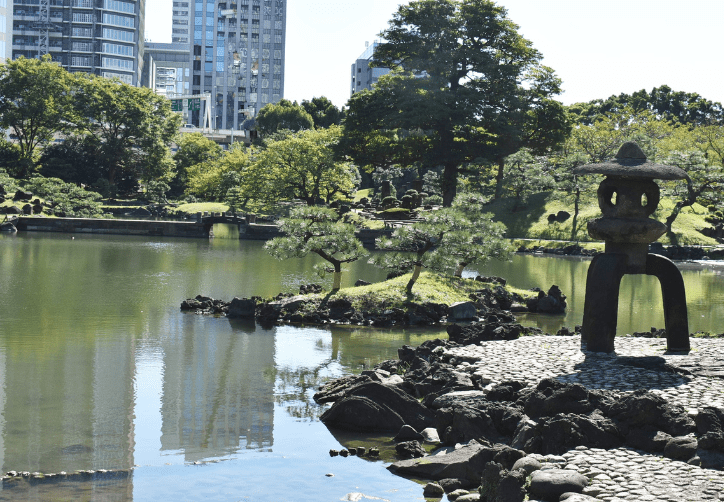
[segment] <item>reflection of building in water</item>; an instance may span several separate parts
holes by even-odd
[[[251,328],[247,330],[217,330],[213,332],[194,329],[199,323],[189,322],[184,325],[184,333],[166,340],[164,344],[164,375],[161,450],[183,450],[187,462],[222,456],[244,448],[268,448],[273,444],[274,380],[273,373],[275,349],[274,332]]]
[[[0,418],[0,459],[3,473],[9,470],[24,470],[46,472],[73,471],[81,469],[127,469],[133,466],[133,434],[132,417],[133,409],[134,337],[89,338],[54,343],[50,338],[37,343],[14,344],[7,350],[0,350]],[[132,492],[132,484],[123,479],[128,484],[129,496]]]

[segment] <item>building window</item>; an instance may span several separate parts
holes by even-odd
[[[127,42],[134,42],[134,33],[132,32],[114,29],[108,28],[103,28],[102,33],[103,38]],[[90,32],[90,29],[87,30]]]
[[[102,60],[102,66],[108,68],[114,68],[132,71],[134,66],[132,60],[127,60],[115,58],[103,57]]]
[[[124,16],[113,14],[103,13],[103,23],[118,26],[133,28],[135,27],[135,19],[131,17]]]
[[[73,0],[71,3],[72,6],[76,8],[92,8],[93,6],[92,0]]]
[[[88,52],[92,52],[93,50],[93,44],[88,42],[73,42],[72,45],[72,50],[75,51]]]
[[[134,57],[134,47],[130,46],[108,43],[102,43],[103,53],[111,54]]]
[[[117,78],[122,82],[126,84],[133,85],[133,80],[132,75],[116,73],[114,72],[103,72],[102,75],[105,78]]]
[[[72,32],[72,36],[77,37],[92,37],[92,32],[91,28],[87,28],[73,27]]]
[[[134,14],[135,12],[135,4],[133,3],[116,0],[104,0],[104,8],[110,10],[118,11],[123,12]]]
[[[93,14],[91,13],[73,13],[73,22],[92,23],[93,21]]]
[[[91,57],[85,56],[73,56],[71,60],[71,65],[74,66],[91,66]]]

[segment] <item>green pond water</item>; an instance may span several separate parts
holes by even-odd
[[[0,469],[50,473],[88,469],[133,469],[122,479],[6,485],[0,489],[0,500],[357,500],[360,494],[385,500],[422,500],[421,485],[389,474],[383,460],[329,457],[328,450],[356,441],[388,447],[386,438],[368,438],[331,432],[317,419],[324,410],[310,398],[324,379],[356,372],[395,356],[401,344],[415,345],[443,334],[445,329],[393,329],[302,327],[287,326],[265,329],[248,322],[181,313],[180,301],[201,294],[228,300],[235,296],[270,296],[282,291],[296,291],[301,283],[321,282],[312,269],[316,259],[277,261],[267,255],[259,242],[240,241],[216,228],[217,239],[206,240],[28,233],[0,237]],[[581,323],[587,260],[516,255],[512,262],[473,267],[466,274],[502,275],[514,286],[525,288],[559,285],[570,301],[566,316],[523,316],[521,321],[551,331]],[[724,332],[724,265],[681,265],[687,290],[691,331]],[[653,277],[625,277],[621,290],[619,334],[663,326],[660,291]],[[354,263],[343,276],[343,287],[360,278],[372,282],[384,279],[385,273],[364,263]]]

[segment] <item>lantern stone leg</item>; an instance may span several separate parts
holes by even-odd
[[[618,254],[602,254],[593,258],[587,274],[586,289],[582,330],[581,349],[586,350],[609,353],[614,351],[614,339],[616,334],[620,283],[622,278],[626,271],[627,256]]]
[[[690,346],[686,300],[685,287],[681,273],[674,263],[666,257],[648,253],[646,267],[646,274],[657,277],[660,281],[664,307],[664,314],[667,339],[667,350],[672,351],[690,351]]]

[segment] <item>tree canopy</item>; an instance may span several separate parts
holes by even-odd
[[[328,98],[322,96],[320,97],[315,97],[310,100],[302,100],[301,105],[304,109],[312,117],[315,128],[326,128],[332,125],[340,125],[344,116],[344,111],[336,107]]]
[[[709,101],[698,94],[672,90],[669,86],[654,87],[649,93],[644,88],[631,94],[623,93],[611,96],[606,99],[598,99],[585,103],[576,103],[568,107],[571,117],[578,123],[590,125],[602,115],[613,113],[620,113],[628,108],[634,112],[641,112],[648,111],[658,118],[667,121],[676,121],[683,124],[692,125],[724,125],[724,110],[721,103]]]
[[[281,99],[278,103],[270,103],[261,108],[256,117],[256,129],[263,135],[267,135],[282,130],[298,131],[312,129],[314,128],[314,121],[311,115],[300,105],[285,99]]]
[[[265,249],[273,256],[279,259],[304,257],[310,253],[316,254],[332,265],[333,279],[333,286],[332,291],[336,291],[340,288],[341,280],[341,264],[352,262],[368,254],[361,242],[354,236],[355,229],[352,224],[340,222],[336,212],[332,209],[316,207],[297,207],[292,210],[289,217],[281,220],[279,228],[286,236],[273,238],[265,245]],[[322,276],[327,270],[326,266],[316,268]]]
[[[540,151],[555,146],[564,139],[568,131],[568,122],[562,105],[551,98],[560,92],[560,81],[551,69],[540,65],[541,54],[517,32],[517,26],[507,18],[507,10],[489,0],[417,0],[399,7],[388,27],[381,35],[386,42],[378,46],[371,65],[392,68],[392,73],[382,77],[372,91],[357,93],[348,102],[345,144],[349,145],[351,154],[359,164],[368,166],[382,157],[388,162],[409,165],[417,162],[430,166],[444,165],[442,185],[444,205],[450,205],[455,195],[459,165],[481,157],[497,161],[525,146]]]

